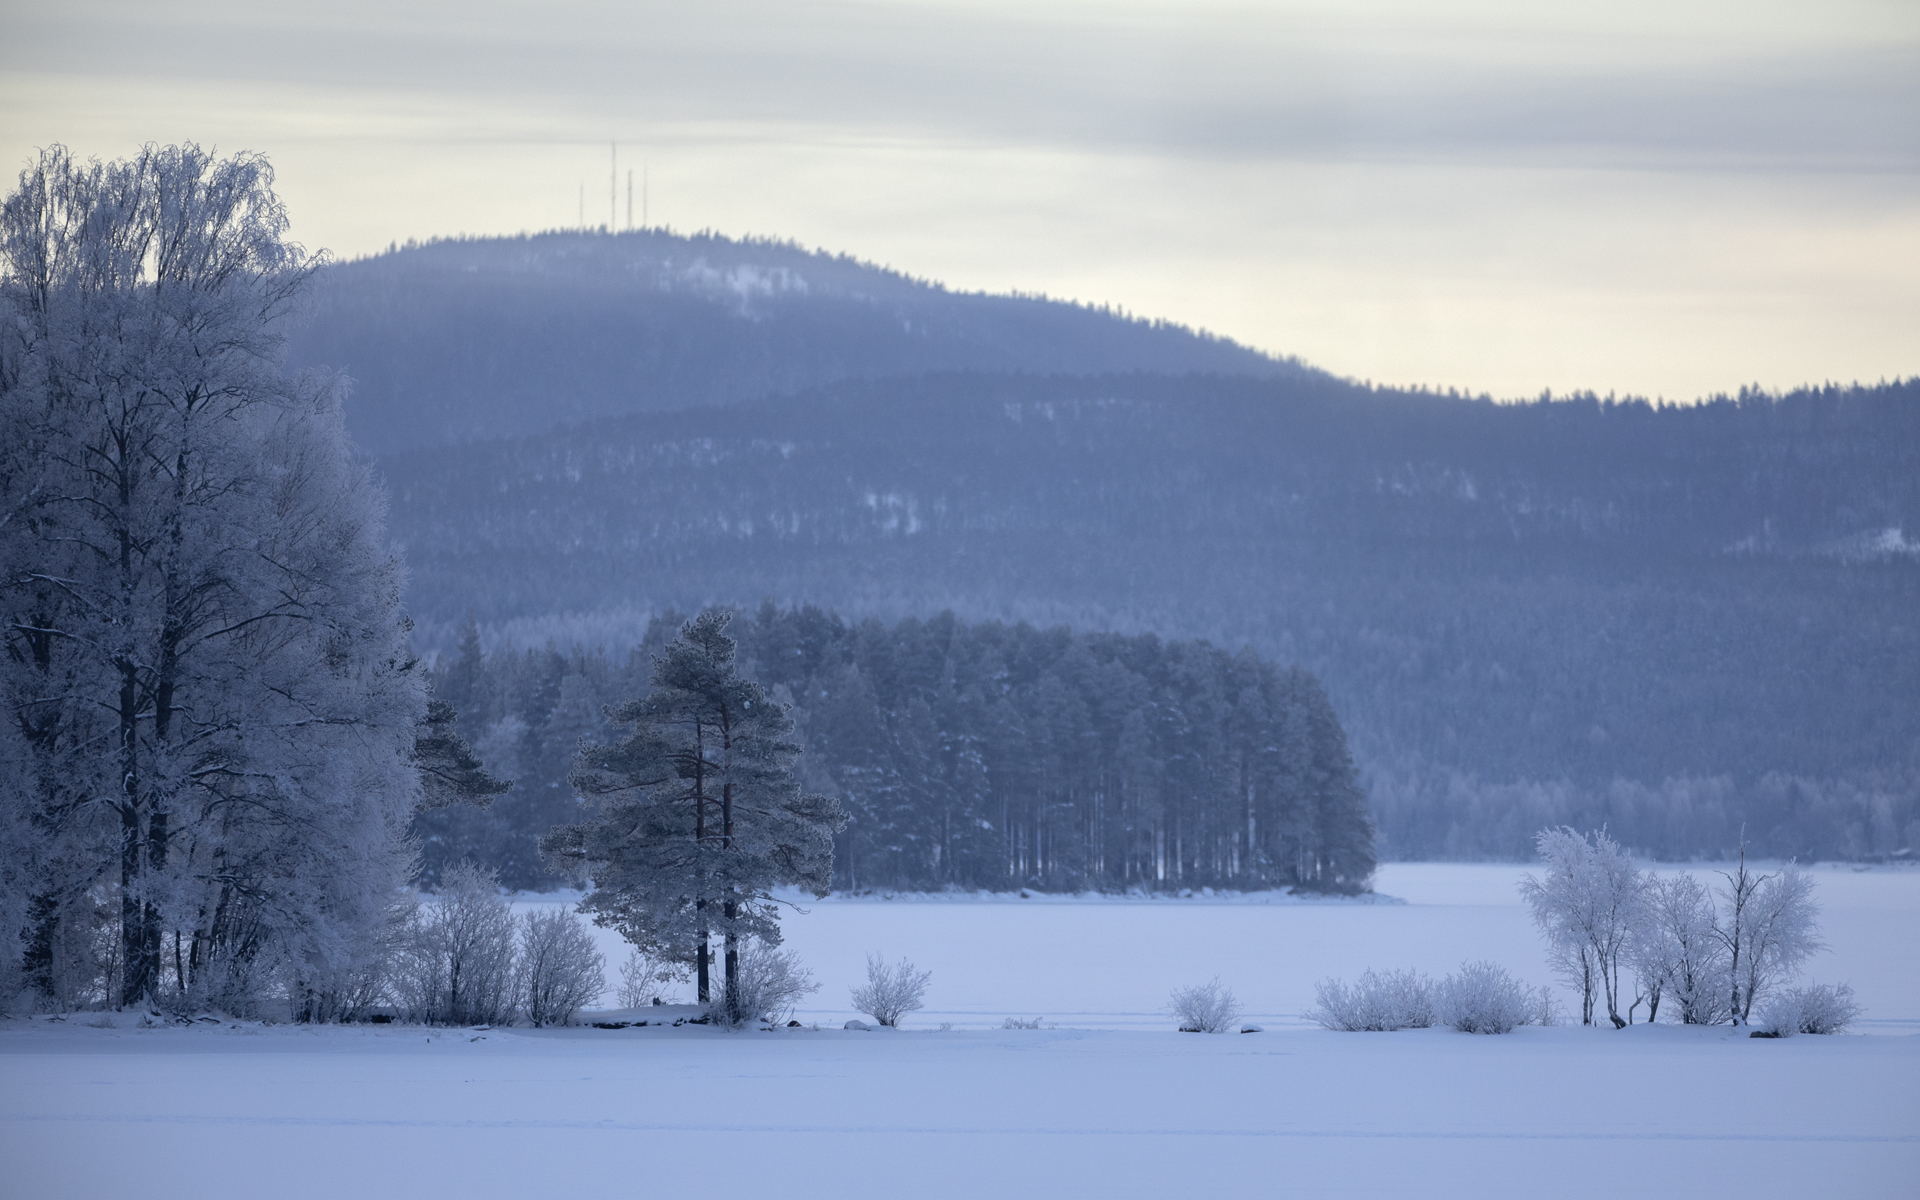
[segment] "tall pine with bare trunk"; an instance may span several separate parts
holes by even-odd
[[[683,626],[677,639],[655,661],[651,691],[610,711],[610,719],[633,729],[620,743],[582,745],[570,781],[592,808],[587,821],[555,830],[542,844],[552,862],[590,878],[594,888],[581,905],[599,923],[617,929],[640,950],[692,965],[702,1003],[713,1003],[712,943],[716,935],[724,945],[726,1012],[737,1023],[741,949],[746,938],[774,946],[781,939],[774,888],[796,885],[823,896],[831,884],[832,836],[847,820],[836,800],[802,793],[793,768],[800,751],[787,709],[736,672],[734,641],[725,634],[729,615],[710,609]]]

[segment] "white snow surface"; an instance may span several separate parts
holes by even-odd
[[[1089,898],[828,898],[787,916],[788,942],[823,982],[797,1029],[727,1033],[707,1027],[443,1030],[206,1024],[143,1029],[131,1014],[0,1023],[0,1195],[28,1197],[518,1197],[551,1194],[753,1197],[1272,1196],[1609,1196],[1703,1192],[1751,1197],[1908,1195],[1920,1157],[1920,870],[1816,868],[1827,941],[1807,978],[1852,983],[1867,1012],[1855,1035],[1756,1040],[1729,1029],[1551,1027],[1489,1038],[1437,1030],[1339,1035],[1303,1023],[1315,979],[1378,967],[1414,966],[1438,974],[1480,957],[1545,983],[1543,952],[1512,889],[1522,866],[1388,865],[1377,887],[1407,903],[1286,903],[1236,895],[1153,901]],[[929,1007],[899,1031],[842,1029],[869,950],[933,970]],[[1261,1034],[1179,1035],[1162,1011],[1169,989],[1217,976],[1235,990]],[[1007,1016],[1044,1018],[1040,1030],[1000,1030]]]

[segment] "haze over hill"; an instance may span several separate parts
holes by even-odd
[[[962,293],[855,260],[778,242],[646,230],[621,233],[556,232],[513,238],[441,240],[331,266],[324,271],[312,321],[292,337],[290,362],[346,369],[356,382],[347,405],[349,427],[364,450],[383,453],[414,446],[522,434],[595,417],[750,400],[839,380],[964,370],[1081,374],[1121,370],[1302,376],[1309,368],[1175,325],[1037,297]]]

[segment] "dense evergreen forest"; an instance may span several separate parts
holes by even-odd
[[[731,628],[749,673],[794,710],[808,788],[836,797],[853,817],[836,842],[835,884],[843,888],[1118,890],[1293,887],[1323,891],[1363,890],[1374,867],[1373,830],[1343,731],[1318,681],[1308,673],[1199,643],[960,621],[952,617],[852,624],[816,608],[781,609],[769,602]],[[473,628],[435,674],[437,695],[462,708],[465,733],[497,769],[519,773],[519,786],[485,810],[457,807],[426,812],[416,822],[431,876],[466,854],[499,867],[509,886],[536,887],[552,882],[533,854],[533,839],[577,810],[563,777],[578,741],[610,739],[599,708],[643,690],[651,662],[683,620],[671,613],[652,621],[645,641],[623,659],[558,651],[484,653]]]
[[[422,451],[383,460],[409,562],[420,645],[451,654],[462,614],[474,612],[489,647],[602,646],[617,656],[640,640],[653,613],[712,604],[813,603],[856,619],[934,615],[1207,640],[1306,668],[1323,681],[1351,737],[1388,857],[1528,857],[1530,834],[1547,823],[1607,824],[1633,850],[1679,858],[1730,854],[1745,827],[1759,853],[1826,858],[1887,855],[1913,844],[1920,799],[1920,383],[1828,389],[1666,407],[1581,397],[1514,405],[1358,388],[1338,381],[1139,376],[1076,378],[951,375],[844,385],[763,404],[621,418],[541,435]]]

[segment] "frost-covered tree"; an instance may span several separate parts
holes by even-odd
[[[707,1004],[708,1018],[731,1029],[755,1020],[773,1023],[786,1019],[799,999],[818,990],[818,985],[793,952],[753,939],[740,950],[727,980],[722,1000]]]
[[[517,1008],[519,973],[517,924],[493,872],[462,862],[444,872],[441,889],[433,901],[422,906],[394,971],[394,989],[403,1009],[411,1019],[430,1024],[467,1024],[500,1022],[509,1019]]]
[[[621,964],[615,998],[621,1008],[644,1007],[659,1000],[666,985],[686,978],[690,972],[685,964],[644,952],[637,947],[631,949],[627,959]]]
[[[1749,871],[1743,846],[1735,872],[1722,873],[1728,884],[1719,892],[1722,904],[1712,929],[1725,955],[1725,983],[1729,1013],[1735,1025],[1747,1023],[1756,1000],[1781,979],[1791,976],[1805,959],[1826,947],[1817,934],[1818,907],[1813,898],[1813,880],[1793,863],[1775,874],[1759,874]]]
[[[923,1007],[925,991],[932,972],[917,969],[905,957],[890,966],[880,954],[868,954],[866,984],[851,988],[851,1003],[856,1010],[872,1016],[880,1026],[897,1028],[902,1017]]]
[[[712,1000],[710,941],[716,933],[725,940],[728,993],[737,976],[742,937],[777,947],[780,935],[773,888],[798,885],[823,896],[831,884],[832,836],[846,820],[833,799],[803,793],[793,773],[799,747],[786,707],[770,699],[759,685],[737,676],[726,614],[711,609],[688,623],[655,663],[650,692],[611,711],[611,720],[633,727],[629,737],[612,745],[586,744],[580,751],[571,783],[595,809],[586,821],[554,830],[541,845],[555,865],[587,874],[594,886],[581,908],[643,950],[694,965],[701,1003]]]
[[[420,786],[407,758],[425,702],[399,607],[400,566],[385,544],[380,488],[348,452],[335,377],[282,370],[283,328],[319,260],[286,239],[287,220],[262,157],[216,158],[194,146],[147,147],[129,161],[82,163],[58,146],[41,153],[0,208],[0,707],[13,730],[0,749],[15,785],[3,789],[9,833],[4,874],[12,906],[24,908],[23,962],[43,992],[61,972],[62,928],[105,899],[116,947],[109,1002],[129,1005],[168,995],[241,1009],[272,993],[322,993],[377,954],[391,896],[410,866],[402,835]]]
[[[528,1021],[536,1027],[569,1023],[574,1013],[597,998],[605,986],[603,956],[597,951],[588,928],[572,913],[564,909],[529,912],[520,919],[522,938],[520,957],[522,980],[521,1006]]]
[[[1619,1011],[1619,989],[1622,961],[1639,922],[1644,882],[1628,855],[1603,831],[1587,835],[1565,828],[1541,830],[1535,845],[1547,869],[1542,879],[1530,873],[1521,879],[1520,890],[1537,926],[1548,939],[1554,964],[1568,982],[1582,991],[1582,1024],[1593,1024],[1596,995],[1605,1001],[1608,1016],[1617,1028],[1628,1024]]]
[[[1716,935],[1713,899],[1705,886],[1691,874],[1648,877],[1640,918],[1629,947],[1629,960],[1643,994],[1650,1001],[1649,1021],[1657,1019],[1661,1003],[1667,998],[1683,1024],[1715,1024],[1728,1020],[1726,949]]]

